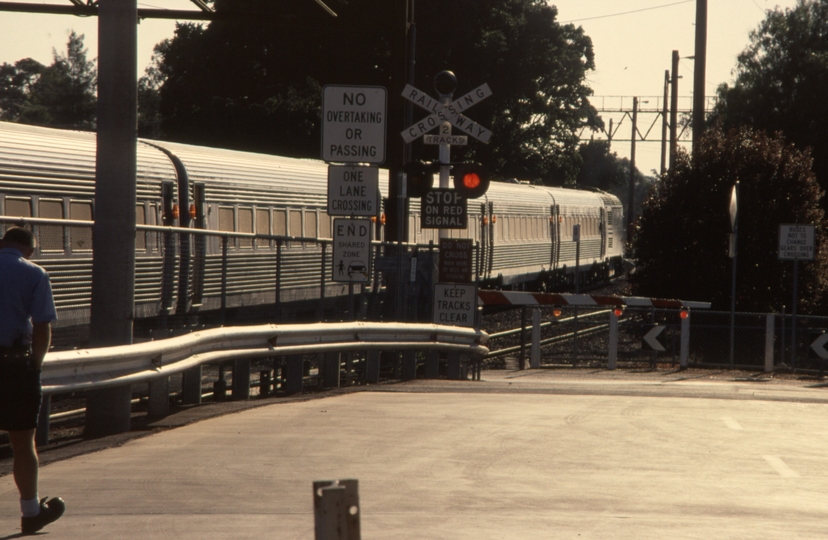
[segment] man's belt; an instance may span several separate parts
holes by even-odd
[[[30,346],[16,346],[12,347],[0,347],[0,359],[7,358],[11,359],[16,358],[26,358],[31,357],[32,352]]]

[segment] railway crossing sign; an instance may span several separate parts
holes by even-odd
[[[473,284],[439,283],[434,285],[433,322],[438,324],[470,327],[474,327],[477,308],[477,287]]]
[[[342,85],[328,85],[323,88],[322,109],[322,160],[330,162],[363,163],[383,163],[385,159],[387,92],[385,88],[374,86],[363,87]]]
[[[484,143],[488,143],[492,133],[491,131],[462,114],[467,109],[492,95],[492,91],[486,82],[470,92],[446,105],[441,103],[424,92],[408,84],[404,88],[402,96],[409,101],[432,113],[427,117],[406,128],[401,134],[405,142],[409,143],[435,128],[443,122],[450,122],[453,126]],[[433,142],[429,144],[453,144],[449,142]]]
[[[378,198],[379,179],[378,168],[370,166],[336,165],[328,165],[328,186],[327,213],[332,216],[361,216],[372,217],[378,214],[379,203]]]
[[[372,223],[370,219],[362,218],[358,219],[334,219],[333,250],[333,281],[337,282],[358,283],[366,283],[370,281],[371,271],[371,253]]]
[[[665,347],[658,339],[659,335],[667,328],[663,325],[655,325],[643,336],[643,345],[651,350],[662,352],[666,351]]]

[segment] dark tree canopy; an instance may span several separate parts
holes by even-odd
[[[388,86],[402,58],[391,58],[394,47],[390,34],[402,26],[391,24],[394,3],[365,0],[329,0],[339,17],[317,24],[304,25],[215,22],[207,25],[179,24],[174,38],[158,45],[154,87],[159,91],[159,125],[165,137],[193,143],[312,157],[319,157],[321,88],[328,84],[343,84]],[[453,148],[453,159],[477,159],[501,176],[543,181],[550,184],[573,183],[579,169],[577,128],[601,124],[588,98],[592,91],[585,84],[586,72],[594,68],[592,42],[579,27],[557,24],[557,9],[541,0],[423,0],[416,3],[416,51],[415,86],[432,94],[434,76],[445,68],[456,72],[459,82],[455,98],[486,82],[494,95],[469,112],[469,116],[494,132],[490,145],[478,143]],[[257,0],[239,1],[216,0],[216,11],[246,10],[267,13],[285,9],[284,4]],[[415,158],[436,159],[436,149],[416,143]],[[320,8],[310,1],[289,6],[305,15]],[[403,102],[398,96],[389,96],[389,108]],[[389,143],[400,134],[388,133]],[[417,110],[415,120],[426,114]]]
[[[823,212],[819,204],[823,194],[811,169],[812,161],[809,152],[799,150],[779,136],[772,137],[746,127],[725,133],[717,129],[708,130],[691,162],[686,154],[680,154],[676,165],[646,202],[634,237],[634,251],[639,266],[631,278],[635,294],[713,302],[714,309],[729,309],[731,293],[731,260],[728,256],[730,224],[729,205],[734,182],[738,180],[740,187],[736,309],[742,311],[773,312],[791,304],[793,262],[777,260],[778,230],[780,224],[812,224],[816,226],[816,260],[799,264],[799,295],[801,312],[824,313],[823,301],[828,290],[828,245]]]
[[[796,7],[781,11],[771,11],[757,29],[751,33],[749,45],[739,57],[735,81],[732,86],[725,84],[718,89],[719,102],[712,120],[722,122],[725,129],[742,125],[766,130],[770,134],[781,130],[787,139],[803,149],[809,147],[813,150],[815,172],[824,190],[828,185],[828,125],[824,120],[828,115],[828,101],[824,97],[828,82],[828,0],[802,0]]]
[[[53,62],[49,67],[29,58],[20,60],[13,65],[3,63],[0,67],[0,119],[8,121],[61,128],[94,129],[96,114],[96,94],[97,73],[94,62],[86,59],[87,50],[83,47],[83,36],[72,32],[69,37],[65,56],[53,50]]]

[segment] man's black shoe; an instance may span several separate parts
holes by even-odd
[[[59,497],[55,497],[51,499],[43,498],[40,503],[40,513],[32,517],[22,517],[21,521],[22,529],[22,533],[25,535],[33,534],[61,517],[65,510],[65,502]]]

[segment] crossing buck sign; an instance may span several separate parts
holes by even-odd
[[[441,103],[424,92],[410,85],[405,86],[402,95],[405,99],[422,108],[432,113],[432,114],[406,128],[401,134],[405,142],[409,143],[435,128],[444,122],[449,122],[458,129],[484,143],[488,143],[492,132],[464,115],[464,111],[492,95],[492,91],[486,82],[472,91],[448,104]],[[425,142],[431,144],[452,144],[452,136],[442,133],[435,139],[430,139]],[[454,144],[465,144],[465,137],[457,140]]]

